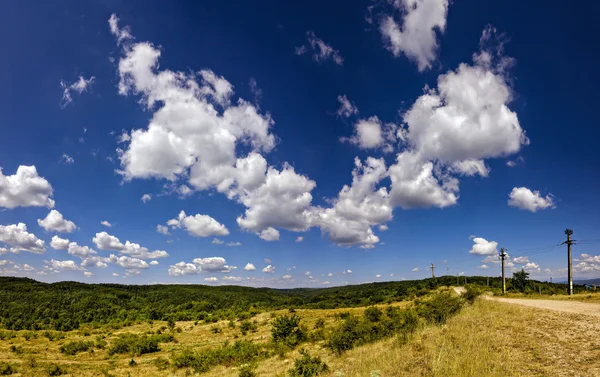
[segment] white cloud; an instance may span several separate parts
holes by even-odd
[[[122,28],[119,28],[118,23],[119,19],[116,14],[112,14],[109,20],[109,27],[112,34],[117,37],[117,45],[124,41],[127,41],[133,39],[133,37],[130,32],[129,27],[126,26]]]
[[[81,246],[79,245],[75,242],[70,242],[67,249],[68,253],[68,254],[76,256],[82,258],[91,257],[89,256],[93,255],[97,254],[97,252],[87,246]]]
[[[49,213],[43,220],[41,219],[37,220],[39,226],[43,228],[47,231],[54,231],[64,233],[70,233],[74,231],[77,227],[74,222],[64,219],[62,214],[58,210],[53,209]]]
[[[197,237],[224,236],[229,235],[229,231],[224,225],[207,215],[197,214],[194,216],[187,216],[183,210],[179,214],[177,219],[171,219],[166,223],[173,228],[179,228],[184,227],[190,235]]]
[[[344,274],[352,274],[353,272],[353,271],[349,269],[342,272]]]
[[[245,267],[244,268],[245,271],[255,271],[256,269],[256,267],[251,263],[247,263]]]
[[[332,277],[334,275],[332,273],[328,273],[327,275],[328,277]]]
[[[381,225],[377,228],[381,231],[387,231],[389,229],[388,225],[384,224]]]
[[[148,263],[138,258],[134,258],[126,256],[118,256],[111,254],[109,258],[110,262],[120,266],[123,268],[128,270],[145,269],[149,268]]]
[[[485,264],[483,264],[477,267],[479,269],[489,269],[489,266]]]
[[[534,272],[535,271],[540,272],[540,268],[538,264],[533,262],[528,262],[524,267],[525,270],[528,271]]]
[[[268,228],[260,232],[259,237],[264,240],[270,242],[279,240],[280,234],[277,230],[271,227]]]
[[[296,55],[302,55],[307,52],[311,51],[313,60],[319,62],[323,61],[330,60],[341,66],[344,60],[340,53],[331,46],[326,43],[321,39],[317,37],[313,31],[307,31],[307,35],[308,45],[304,45],[296,48],[295,51]]]
[[[52,237],[50,244],[51,247],[56,250],[67,250],[69,244],[69,240],[67,239],[63,239],[55,235],[55,236]]]
[[[376,115],[366,119],[361,119],[356,122],[354,126],[354,135],[349,138],[341,138],[342,141],[347,141],[358,146],[360,149],[371,149],[382,148],[384,152],[390,152],[394,150],[394,146],[397,140],[396,134],[397,132],[397,126],[392,123],[383,124]]]
[[[141,201],[144,203],[146,203],[152,199],[152,196],[149,194],[143,194],[142,198],[141,196]]]
[[[498,254],[497,248],[498,243],[494,241],[487,241],[486,239],[479,237],[472,238],[474,244],[468,253],[479,255],[493,255]]]
[[[106,221],[101,221],[101,225],[102,225],[109,228],[113,226],[112,225],[110,222]]]
[[[93,273],[89,271],[85,271],[84,274],[85,277],[92,277],[94,274]]]
[[[514,160],[510,160],[506,162],[507,166],[512,167],[514,167],[518,165],[523,162],[524,162],[524,158],[521,156],[518,157],[518,158]]]
[[[88,90],[94,82],[95,78],[96,77],[92,76],[86,80],[83,76],[79,76],[78,80],[72,83],[70,83],[63,81],[60,82],[60,85],[63,90],[63,95],[60,104],[61,108],[64,108],[68,105],[73,102],[72,95],[72,91],[76,92],[80,94]]]
[[[112,273],[112,276],[117,277],[121,276],[117,273]]]
[[[166,251],[158,250],[150,252],[147,248],[143,247],[136,243],[132,243],[128,241],[124,244],[116,237],[104,232],[96,233],[96,235],[92,240],[100,250],[111,250],[118,251],[119,253],[142,259],[153,259],[166,257],[170,256]]]
[[[208,277],[204,278],[204,281],[209,282],[217,282],[218,280],[218,278],[216,277]]]
[[[159,262],[157,260],[153,260],[148,264],[151,265],[159,265]]]
[[[33,233],[28,233],[26,224],[21,223],[4,226],[0,225],[0,242],[4,243],[9,246],[12,253],[18,253],[21,251],[28,251],[37,254],[41,254],[45,252],[45,241],[38,239]]]
[[[170,235],[169,229],[168,226],[161,225],[157,225],[156,227],[156,231],[164,235]]]
[[[195,264],[190,263],[186,263],[182,261],[182,262],[177,263],[174,265],[170,266],[168,273],[170,276],[181,276],[186,275],[197,274],[201,271],[200,270]]]
[[[509,195],[509,199],[508,202],[509,206],[515,207],[524,210],[528,210],[535,213],[536,211],[548,208],[554,208],[555,206],[552,195],[548,194],[546,197],[542,197],[539,191],[532,191],[525,187],[514,187]]]
[[[300,243],[298,242],[302,242],[304,241],[304,237],[302,236],[298,236],[295,241],[295,242]]]
[[[453,171],[466,176],[473,176],[477,174],[483,177],[488,177],[490,170],[488,166],[486,166],[483,160],[462,160],[464,161],[459,161],[452,164],[451,169]]]
[[[212,244],[222,244],[225,242],[217,238],[215,238],[212,240]]]
[[[293,277],[292,276],[288,274],[289,275],[286,275],[282,276],[282,279],[285,280],[291,280]]]
[[[519,257],[513,258],[513,262],[517,264],[525,264],[530,262],[528,256],[523,256]]]
[[[231,266],[227,265],[225,258],[221,257],[209,257],[205,258],[195,258],[193,261],[194,264],[198,266],[200,271],[206,272],[215,273],[219,272],[228,273],[237,268],[236,266]]]
[[[269,265],[262,269],[263,274],[264,273],[273,273],[275,271],[275,267],[271,265]]]
[[[399,0],[394,2],[394,6],[400,10],[402,14],[401,24],[397,23],[392,16],[385,17],[380,24],[380,31],[384,38],[386,46],[396,57],[403,53],[411,60],[417,63],[420,72],[430,68],[437,55],[438,45],[436,31],[443,33],[445,29],[449,0]]]
[[[376,274],[375,277],[377,278],[381,278],[382,275],[380,274]]]
[[[53,189],[49,182],[38,174],[35,166],[26,166],[20,165],[14,175],[8,176],[4,176],[0,167],[0,207],[12,209],[17,207],[42,206],[53,208],[56,203],[50,198],[53,194]]]
[[[73,164],[74,163],[74,159],[72,157],[65,153],[64,152],[60,160],[59,159],[59,163],[69,164]]]
[[[347,95],[338,95],[337,99],[339,100],[340,106],[337,111],[338,116],[347,118],[353,115],[358,113],[358,109],[357,108],[346,96]]]
[[[243,281],[243,279],[242,277],[228,276],[224,276],[220,279],[224,281],[235,282],[239,282]]]
[[[420,271],[419,267],[416,267],[411,270],[412,272],[416,272]]]
[[[243,245],[239,242],[229,242],[225,245],[229,247],[235,247]]]
[[[111,259],[106,257],[100,257],[93,255],[91,256],[87,256],[81,257],[82,261],[80,265],[83,267],[90,267],[105,268],[107,267],[107,263],[112,263]]]
[[[85,270],[84,268],[80,267],[77,263],[72,260],[67,260],[61,261],[53,259],[49,261],[45,261],[46,265],[47,265],[53,270],[55,271],[52,272],[58,272],[68,270],[76,271]]]
[[[549,268],[547,268],[543,271],[547,274],[551,274],[552,272],[553,271]]]
[[[272,260],[268,258],[264,258],[264,262],[268,264],[271,264],[272,262]]]
[[[306,271],[304,274],[304,275],[309,276],[311,275],[311,272],[310,271]]]

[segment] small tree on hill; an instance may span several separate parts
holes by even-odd
[[[521,292],[523,292],[527,286],[528,284],[529,277],[529,273],[527,272],[523,269],[520,270],[522,271],[518,271],[514,273],[513,274],[512,283],[512,287],[517,290]]]

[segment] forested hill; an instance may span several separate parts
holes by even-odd
[[[442,285],[457,284],[457,277],[447,276],[433,279],[410,281],[385,282],[348,286],[313,289],[309,288],[287,289],[255,288],[235,286],[177,285],[143,285],[87,284],[75,282],[42,283],[29,278],[0,277],[0,326],[9,329],[44,329],[69,330],[78,328],[82,324],[100,325],[111,324],[117,326],[139,320],[194,320],[215,321],[221,319],[252,315],[265,310],[287,308],[332,308],[366,306],[378,303],[397,301],[427,293],[429,289]],[[487,284],[487,277],[469,277],[469,283]],[[490,286],[500,287],[500,278],[490,278]]]

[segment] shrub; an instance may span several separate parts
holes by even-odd
[[[463,293],[461,297],[465,299],[468,303],[473,304],[476,299],[480,294],[481,296],[481,291],[478,289],[474,287],[469,285],[470,286],[466,286],[466,290]]]
[[[239,373],[239,377],[255,377],[257,376],[255,372],[251,366],[247,364],[244,364],[240,369]]]
[[[4,362],[0,362],[0,375],[12,375],[13,373],[17,373],[17,371],[13,366],[8,363]]]
[[[325,323],[324,319],[320,318],[316,321],[314,328],[317,329],[323,329],[325,327]]]
[[[121,354],[130,354],[133,356],[138,356],[142,354],[151,353],[160,351],[158,344],[162,342],[170,342],[174,340],[173,336],[169,334],[165,334],[149,336],[140,336],[133,334],[121,334],[118,338],[113,341],[111,346],[108,351],[108,355]]]
[[[455,314],[461,309],[462,303],[460,297],[454,297],[448,292],[435,294],[431,299],[424,301],[418,303],[418,313],[429,322],[435,324],[444,324],[448,318]]]
[[[154,366],[159,370],[163,370],[167,369],[170,364],[170,363],[167,359],[160,357],[159,357],[153,360],[153,362]]]
[[[320,356],[312,357],[304,350],[300,350],[301,357],[294,360],[294,365],[292,369],[288,373],[290,377],[309,377],[316,376],[329,370],[328,366],[325,362],[321,361]]]
[[[49,376],[58,376],[69,373],[64,369],[60,367],[61,366],[54,364],[52,364],[47,367],[46,371]]]
[[[86,352],[93,346],[93,342],[87,341],[74,341],[63,344],[60,348],[60,352],[71,356],[75,355],[80,352]]]
[[[306,333],[299,327],[300,319],[296,314],[289,316],[281,316],[276,318],[273,322],[271,331],[273,340],[276,342],[282,342],[291,347],[293,347],[306,340]]]
[[[248,320],[245,320],[241,322],[240,326],[240,330],[242,334],[242,335],[246,335],[248,331],[252,331],[255,332],[257,328],[257,325],[254,323]]]
[[[173,365],[177,368],[193,368],[196,373],[203,373],[208,371],[214,366],[224,364],[229,365],[233,364],[236,365],[248,363],[260,357],[262,354],[260,346],[251,342],[245,341],[237,341],[232,345],[225,345],[218,349],[208,349],[202,350],[196,353],[186,350],[181,353],[172,356]]]
[[[381,310],[379,308],[375,307],[367,307],[369,308],[365,309],[364,314],[365,318],[371,322],[378,322],[381,318],[383,314]]]
[[[137,361],[136,363],[135,361],[133,358],[129,361],[128,365],[131,367],[132,367],[137,365]]]

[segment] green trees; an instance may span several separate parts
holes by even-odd
[[[517,290],[523,293],[528,285],[529,273],[527,272],[523,269],[520,270],[522,271],[518,271],[513,273],[512,282],[512,287]]]
[[[288,316],[282,316],[276,317],[272,324],[271,332],[273,341],[276,342],[281,342],[293,348],[300,343],[306,340],[306,333],[300,327],[300,318],[295,314]]]

